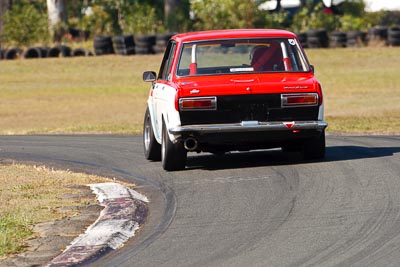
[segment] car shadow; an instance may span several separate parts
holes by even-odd
[[[229,169],[248,168],[266,166],[293,165],[296,164],[306,164],[320,162],[333,162],[355,160],[392,156],[396,153],[400,153],[400,147],[372,147],[350,146],[332,146],[326,148],[326,154],[325,159],[317,161],[304,160],[300,153],[285,153],[280,150],[268,150],[244,152],[234,152],[219,156],[211,154],[188,154],[187,165],[186,170],[200,169],[211,170]]]

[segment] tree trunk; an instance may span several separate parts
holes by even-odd
[[[1,0],[0,3],[0,49],[2,46],[2,42],[3,26],[4,21],[3,20],[5,13],[10,9],[12,2],[11,0]]]
[[[47,0],[47,4],[49,21],[50,27],[54,27],[58,25],[60,23],[65,22],[67,21],[66,6],[66,0]]]
[[[63,33],[63,27],[66,23],[67,21],[67,0],[47,0],[47,5],[49,22],[49,26],[50,32],[53,36],[54,41],[60,41],[61,37]]]
[[[176,14],[177,9],[181,4],[181,0],[164,0],[164,13],[166,24],[168,28],[169,31],[172,32],[177,30],[176,19]]]

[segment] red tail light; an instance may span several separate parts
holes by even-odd
[[[216,97],[201,97],[197,98],[183,98],[179,99],[179,108],[181,111],[198,110],[216,110],[217,106],[217,101]]]
[[[317,106],[319,103],[319,97],[317,93],[303,93],[299,94],[283,94],[281,97],[281,103],[282,107],[304,106]]]

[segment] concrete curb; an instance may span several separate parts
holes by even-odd
[[[52,260],[47,266],[51,267],[60,266],[75,266],[85,264],[90,262],[110,251],[121,247],[130,237],[134,236],[135,233],[144,222],[148,212],[147,203],[149,202],[146,197],[131,189],[117,183],[101,183],[88,185],[97,196],[97,198],[101,205],[105,207],[100,214],[99,218],[87,229],[85,233],[77,237],[64,252]]]

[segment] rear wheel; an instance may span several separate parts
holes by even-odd
[[[156,161],[160,161],[161,159],[161,146],[157,141],[155,138],[154,133],[152,126],[150,113],[148,108],[147,107],[145,114],[144,121],[143,138],[144,152],[146,159]]]
[[[164,122],[163,123],[162,135],[161,156],[163,168],[167,171],[173,171],[182,170],[185,168],[187,156],[187,152],[184,147],[182,141],[175,144],[171,142]]]
[[[325,139],[325,131],[323,131],[319,136],[308,139],[304,141],[303,154],[305,159],[312,160],[316,160],[323,159],[325,156],[325,146],[326,148]]]

